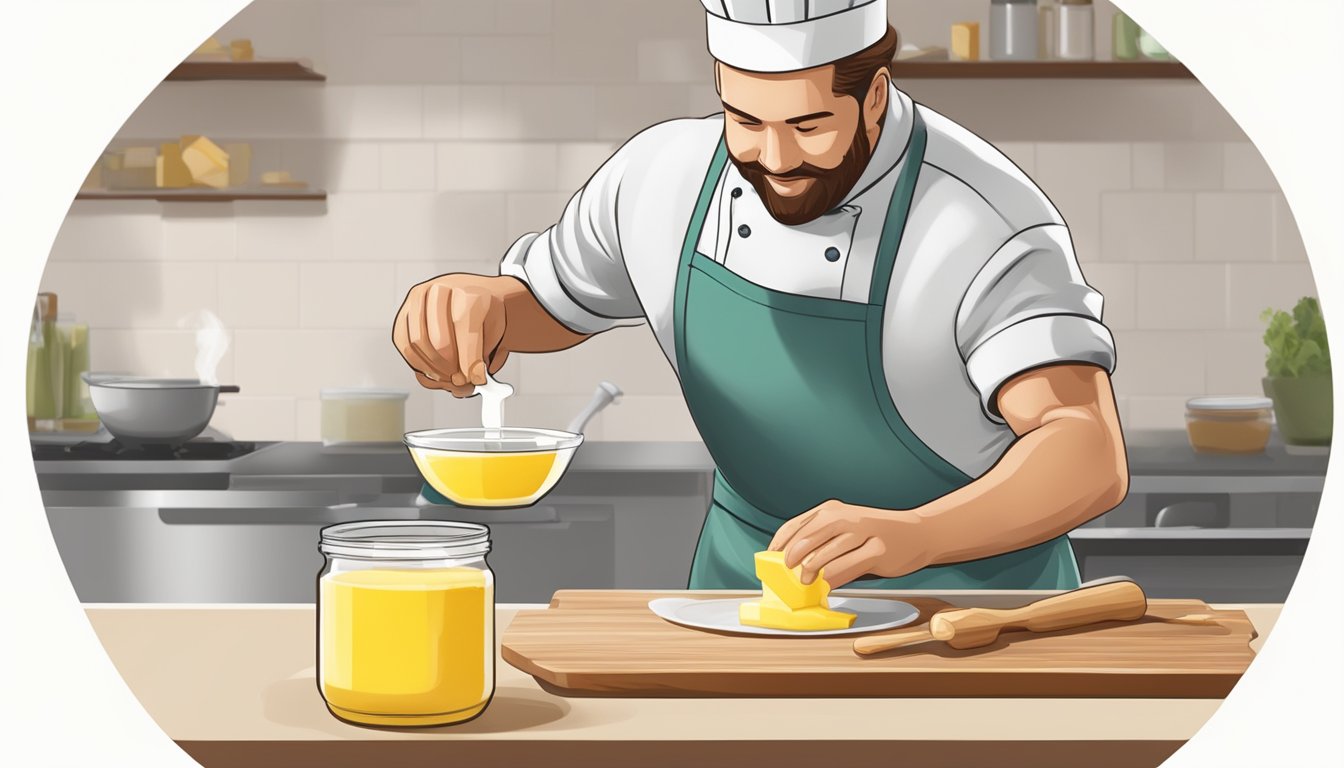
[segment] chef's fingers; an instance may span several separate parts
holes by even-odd
[[[484,337],[485,320],[489,312],[490,298],[485,292],[472,288],[459,288],[453,291],[451,312],[458,356],[458,371],[454,373],[452,379],[455,384],[463,385],[469,383],[479,385],[485,384]]]
[[[493,375],[500,369],[507,358],[507,350],[502,347],[502,341],[505,334],[505,314],[502,301],[492,294],[488,297],[487,308],[482,331],[489,372]]]
[[[424,331],[424,306],[423,299],[425,291],[417,287],[408,298],[406,304],[407,310],[398,316],[394,336],[401,339],[398,348],[403,357],[412,368],[432,379],[441,378],[442,374],[438,372],[438,365],[426,353],[427,335]]]
[[[425,387],[431,389],[436,389],[448,392],[459,398],[465,398],[471,396],[474,392],[474,387],[468,385],[460,387],[451,383],[431,378],[417,372],[416,377],[420,384]]]
[[[421,286],[414,286],[408,293],[394,321],[392,337],[394,345],[403,358],[410,367],[419,372],[430,370],[428,364],[414,347],[410,339],[409,328],[409,318],[424,313],[423,305],[424,291]]]
[[[837,558],[825,566],[823,576],[832,589],[839,588],[872,571],[884,551],[884,545],[877,538],[868,538],[861,546]]]
[[[800,576],[801,582],[806,585],[813,583],[819,572],[831,562],[843,555],[862,546],[869,539],[866,535],[847,530],[814,548],[810,554],[804,556]]]
[[[780,551],[791,541],[795,533],[815,516],[818,510],[814,508],[792,518],[782,524],[773,537],[767,549],[773,551]]]
[[[421,317],[423,336],[417,347],[433,367],[429,374],[434,378],[461,386],[459,382],[452,381],[452,376],[458,369],[458,354],[454,331],[454,322],[450,314],[454,290],[450,285],[436,281],[426,288],[425,309]],[[417,333],[414,324],[411,328],[412,337]]]
[[[800,564],[804,556],[828,540],[855,527],[855,521],[851,519],[840,510],[823,505],[814,516],[796,531],[791,540],[784,547],[786,567],[792,568]]]

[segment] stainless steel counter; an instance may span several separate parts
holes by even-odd
[[[419,508],[413,503],[422,480],[403,447],[325,448],[317,443],[269,443],[244,456],[226,461],[36,461],[35,465],[55,537],[82,600],[105,602],[307,602],[321,561],[316,546],[320,527],[349,520],[440,518],[482,522],[491,526],[502,601],[545,601],[553,589],[565,587],[683,588],[709,498],[714,466],[702,443],[590,443],[580,448],[568,473],[541,505],[530,510],[488,511],[447,507]],[[1194,596],[1217,600],[1281,600],[1287,594],[1310,535],[1328,456],[1291,456],[1277,443],[1262,457],[1218,457],[1193,454],[1180,431],[1130,435],[1131,495],[1119,508],[1070,533],[1085,579],[1115,573],[1146,574],[1145,587],[1155,596]],[[1211,505],[1217,524],[1207,528],[1153,528],[1156,511],[1165,505],[1193,501]]]

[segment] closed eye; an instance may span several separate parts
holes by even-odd
[[[817,126],[806,127],[806,128],[800,126],[796,128],[799,133],[809,133],[815,131],[817,128]]]

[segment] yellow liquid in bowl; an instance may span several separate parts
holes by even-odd
[[[438,725],[466,721],[483,711],[494,691],[493,587],[484,571],[461,567],[432,569],[375,569],[329,574],[319,579],[320,645],[319,673],[321,692],[332,712],[344,720],[374,725]]]
[[[457,504],[480,507],[525,505],[531,503],[557,479],[564,466],[559,460],[559,451],[543,451],[520,453],[461,453],[412,449],[413,457],[423,476],[434,489]]]

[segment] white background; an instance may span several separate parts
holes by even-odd
[[[6,150],[0,187],[0,239],[5,279],[0,284],[0,403],[12,404],[0,416],[0,450],[15,472],[5,528],[4,622],[0,626],[1,757],[18,757],[21,765],[192,765],[145,714],[112,667],[76,602],[54,547],[32,473],[23,420],[24,349],[33,293],[60,223],[93,158],[168,70],[244,5],[243,0],[185,3],[175,0],[28,0],[4,3],[5,44],[0,49],[4,117],[0,119],[0,146]],[[1188,65],[1256,143],[1286,193],[1307,247],[1332,334],[1344,333],[1333,308],[1341,301],[1341,197],[1344,73],[1337,57],[1337,39],[1344,22],[1344,3],[1334,0],[1124,0],[1118,3]],[[1176,766],[1339,765],[1344,704],[1344,667],[1339,650],[1344,631],[1337,589],[1344,584],[1344,556],[1339,517],[1340,481],[1333,461],[1320,512],[1296,587],[1259,657],[1211,722],[1167,764]]]

